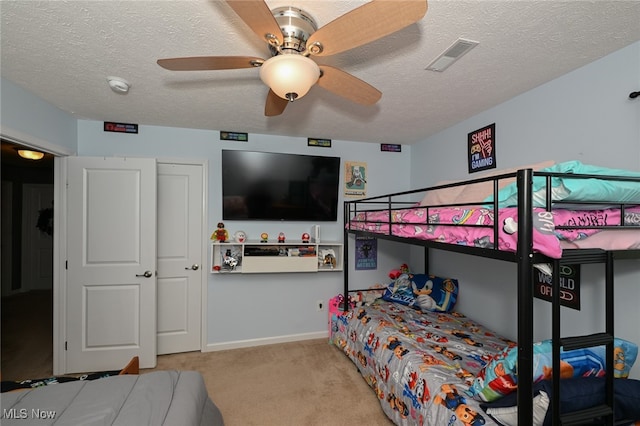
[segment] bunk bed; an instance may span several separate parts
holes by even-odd
[[[514,355],[517,368],[512,396],[517,409],[511,424],[529,425],[540,422],[535,400],[543,383],[548,388],[549,410],[541,415],[554,424],[585,424],[596,418],[612,424],[620,406],[640,405],[640,380],[622,379],[631,385],[635,402],[618,400],[613,388],[622,389],[615,373],[614,354],[620,355],[620,340],[614,337],[613,313],[614,263],[619,259],[640,259],[640,173],[586,166],[578,162],[568,162],[537,170],[526,168],[481,178],[344,202],[344,240],[347,249],[350,236],[372,237],[425,247],[425,270],[429,272],[429,249],[438,249],[512,262],[517,265],[517,344],[504,339],[458,313],[432,312],[376,300],[372,305],[356,307],[350,303],[350,295],[367,289],[352,289],[349,283],[349,249],[344,252],[344,290],[341,296],[340,313],[330,318],[330,340],[343,350],[357,366],[371,387],[378,393],[386,413],[396,424],[490,424],[495,419],[479,409],[490,408],[472,388],[483,379],[491,360]],[[571,382],[554,373],[549,381],[534,381],[534,362],[540,342],[534,342],[533,281],[536,268],[551,274],[552,288],[559,288],[559,272],[562,265],[597,263],[605,265],[605,331],[585,336],[562,337],[560,331],[560,291],[554,291],[552,298],[552,338],[545,342],[551,353],[551,371],[561,372],[561,354],[570,351],[602,348],[604,361],[599,384],[604,390],[604,400],[568,413],[561,411],[561,388],[564,393]],[[399,352],[413,352],[426,359],[433,359],[433,349],[443,347],[418,337],[426,333],[419,324],[433,324],[439,319],[455,323],[453,327],[462,333],[443,331],[450,343],[467,354],[473,354],[475,339],[485,337],[475,368],[459,369],[459,363],[448,365],[417,393],[406,387],[422,379],[418,360],[393,367]],[[387,324],[399,315],[403,324],[393,326],[400,334],[383,337],[370,333],[372,324]],[[385,375],[404,375],[405,389],[385,389],[385,396],[378,383]],[[389,350],[387,365],[367,366],[368,355],[378,348]],[[447,370],[457,372],[465,394],[443,380]],[[412,412],[418,405],[416,395],[431,400],[429,414]],[[630,348],[627,361],[634,362],[638,346],[626,341]],[[640,414],[627,412],[622,414],[638,421]],[[365,374],[366,368],[373,368],[375,373]],[[407,350],[405,345],[422,344]],[[479,334],[468,334],[470,328]],[[484,413],[475,419],[473,414]]]

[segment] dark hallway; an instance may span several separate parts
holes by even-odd
[[[13,380],[46,376],[51,375],[53,362],[52,351],[53,329],[53,282],[52,275],[39,276],[37,285],[33,285],[29,254],[25,260],[25,251],[31,247],[24,240],[35,231],[43,240],[52,239],[50,234],[39,227],[35,230],[31,229],[34,219],[22,210],[29,199],[24,189],[32,186],[53,186],[54,180],[53,155],[47,153],[42,160],[28,160],[18,156],[18,149],[24,147],[3,139],[1,157],[2,207],[1,239],[2,243],[1,287],[2,291],[1,306],[1,376],[3,380]],[[43,251],[45,258],[39,260],[45,269],[49,269],[53,263],[52,252]],[[47,215],[38,215],[38,220]]]

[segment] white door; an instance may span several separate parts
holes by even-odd
[[[134,356],[139,356],[140,368],[151,368],[156,366],[156,165],[155,159],[68,157],[67,182],[67,244],[66,325],[66,373],[120,369]]]
[[[52,184],[23,184],[22,248],[21,284],[21,291],[40,290],[51,290],[53,283],[53,203],[54,193]]]
[[[158,163],[158,267],[157,288],[158,294],[157,341],[158,355],[165,354],[192,351],[201,349],[201,300],[203,276],[203,250],[202,246],[204,213],[203,196],[203,165]]]

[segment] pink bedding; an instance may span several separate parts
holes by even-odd
[[[492,209],[481,207],[466,207],[434,208],[418,207],[407,209],[392,210],[392,228],[391,235],[486,248],[494,248],[494,213]],[[534,250],[552,258],[561,258],[563,248],[571,247],[571,243],[581,248],[602,248],[597,245],[590,245],[589,237],[603,231],[596,229],[581,229],[565,230],[557,229],[556,226],[618,226],[621,222],[619,209],[611,209],[591,211],[558,209],[550,212],[540,208],[534,208],[533,221],[533,242]],[[498,227],[498,249],[513,252],[517,251],[517,207],[499,209]],[[347,226],[351,229],[361,230],[389,235],[389,211],[358,212]],[[638,230],[620,230],[611,232],[624,232],[624,246],[616,247],[616,241],[607,240],[607,249],[626,249],[640,246],[640,205],[625,210],[625,225],[638,226]],[[603,244],[603,238],[597,238],[598,244]]]

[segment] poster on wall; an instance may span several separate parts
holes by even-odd
[[[469,173],[479,172],[479,171],[496,168],[495,137],[495,123],[472,132],[468,134],[468,169]]]
[[[344,193],[345,197],[366,197],[367,169],[367,165],[363,162],[346,161],[345,164]]]
[[[580,311],[580,264],[575,265],[561,265],[559,281],[560,289],[560,305]],[[534,297],[551,302],[553,294],[553,285],[551,276],[536,269],[536,274],[534,278]]]
[[[355,270],[373,270],[377,269],[377,239],[370,237],[365,237],[357,236],[355,242]]]
[[[103,123],[103,130],[106,132],[129,133],[130,134],[138,134],[138,124],[128,123],[104,122]]]
[[[239,132],[221,131],[220,134],[220,140],[227,140],[236,141],[247,142],[248,140],[248,133]]]
[[[381,151],[392,152],[401,152],[402,150],[401,145],[399,144],[380,144],[380,147]]]
[[[320,147],[329,148],[332,146],[332,140],[330,139],[326,139],[308,138],[308,146]]]

